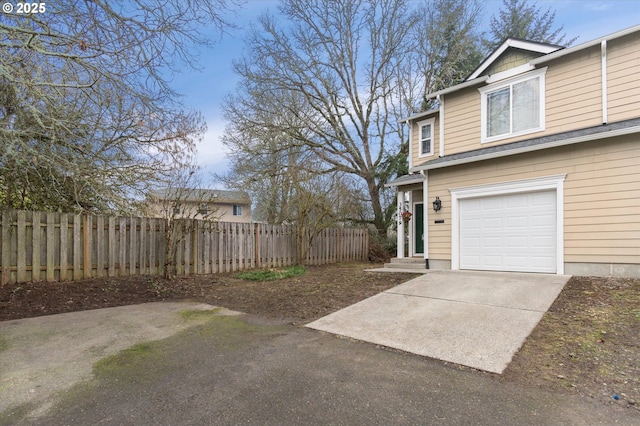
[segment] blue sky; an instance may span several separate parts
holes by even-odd
[[[237,80],[232,70],[232,61],[242,56],[244,33],[258,15],[267,10],[277,13],[277,0],[247,0],[246,4],[236,14],[228,16],[239,28],[231,31],[217,44],[212,48],[201,52],[200,71],[181,74],[174,79],[174,87],[185,96],[184,101],[188,107],[202,112],[208,124],[208,131],[198,147],[198,160],[203,169],[203,182],[209,186],[221,187],[211,180],[211,173],[224,173],[229,166],[224,147],[220,140],[223,133],[225,124],[220,107],[224,96],[234,90]],[[606,1],[572,0],[536,1],[535,3],[544,11],[551,7],[556,13],[555,26],[563,25],[568,38],[579,37],[575,44],[579,44],[635,25],[640,24],[640,0],[610,0]],[[484,11],[484,23],[488,24],[490,17],[500,9],[503,0],[486,0]]]

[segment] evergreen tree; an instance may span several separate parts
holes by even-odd
[[[487,52],[494,50],[505,39],[509,37],[566,46],[570,45],[578,38],[568,39],[563,26],[555,27],[555,21],[556,13],[550,8],[543,12],[540,7],[530,4],[528,0],[503,0],[502,7],[497,15],[491,17],[488,37],[483,42]]]

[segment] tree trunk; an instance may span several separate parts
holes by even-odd
[[[384,216],[384,212],[380,200],[380,185],[376,183],[375,178],[371,177],[366,177],[368,187],[368,191],[371,198],[371,204],[374,216],[374,226],[375,226],[379,236],[382,237],[386,236],[387,229],[387,225]]]

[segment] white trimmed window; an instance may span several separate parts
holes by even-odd
[[[233,216],[241,216],[242,214],[242,206],[240,205],[234,204],[233,207]]]
[[[545,106],[545,78],[546,68],[534,71],[521,76],[489,85],[480,89],[481,97],[482,142],[489,142],[544,130],[545,126],[544,116]]]
[[[419,157],[424,157],[433,155],[434,145],[434,129],[435,117],[430,119],[418,122]]]

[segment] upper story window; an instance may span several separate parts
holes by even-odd
[[[242,214],[242,206],[240,205],[234,204],[233,207],[233,216],[241,216]]]
[[[418,122],[419,154],[420,157],[430,156],[433,155],[434,146],[434,128],[435,118],[430,119]]]
[[[546,67],[543,69],[534,71],[521,76],[489,85],[480,89],[481,97],[482,142],[489,142],[506,138],[544,130],[545,80]]]
[[[198,209],[198,213],[203,215],[207,215],[209,212],[209,205],[206,203],[200,203]]]

